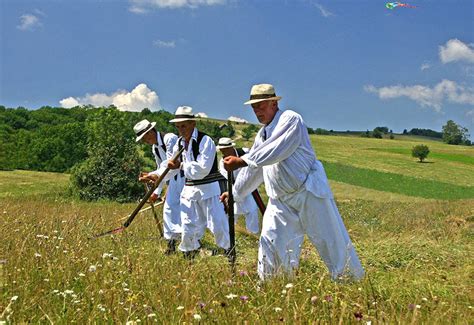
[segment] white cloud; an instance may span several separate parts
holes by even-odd
[[[153,45],[160,48],[175,48],[176,46],[176,42],[174,41],[169,41],[155,40],[154,42],[153,40]]]
[[[423,63],[420,68],[421,72],[422,71],[426,70],[432,67],[431,66],[429,63]]]
[[[457,39],[450,39],[445,45],[439,47],[439,55],[442,62],[446,63],[458,61],[466,61],[470,63],[474,63],[474,50],[472,46],[464,43]]]
[[[319,9],[320,13],[322,16],[327,18],[328,17],[333,16],[335,15],[320,4],[316,2],[314,2],[313,5],[317,8]]]
[[[119,110],[126,111],[140,111],[146,107],[152,110],[160,109],[159,102],[159,98],[155,91],[151,91],[146,84],[143,83],[136,86],[132,91],[120,90],[109,95],[103,93],[87,94],[83,97],[71,97],[65,98],[60,101],[61,106],[68,108],[80,105],[107,106],[112,105],[116,106]]]
[[[430,87],[421,85],[407,86],[398,85],[378,88],[372,85],[363,86],[365,91],[378,94],[379,98],[384,99],[391,99],[401,97],[407,97],[424,107],[432,107],[435,111],[440,112],[444,101],[459,104],[463,104],[474,105],[474,89],[465,87],[449,80],[443,80],[430,89]]]
[[[148,12],[149,9],[160,8],[158,9],[165,8],[169,9],[184,8],[196,8],[202,6],[206,6],[221,5],[226,3],[226,0],[129,0],[131,6],[129,9],[131,12],[141,14]]]
[[[244,123],[248,123],[248,121],[244,119],[238,117],[232,116],[231,115],[228,119],[229,121],[234,122]]]
[[[32,14],[25,14],[21,16],[20,17],[20,24],[16,27],[20,30],[25,31],[32,31],[42,26],[40,19],[36,16]]]

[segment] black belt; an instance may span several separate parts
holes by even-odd
[[[217,172],[218,173],[212,173],[203,178],[204,179],[196,180],[186,179],[185,181],[185,185],[187,186],[200,185],[212,183],[218,181],[227,180],[221,174]]]

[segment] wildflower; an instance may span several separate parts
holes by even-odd
[[[275,307],[274,310],[276,312],[281,312],[282,310],[283,309],[279,307]]]
[[[420,309],[421,307],[420,305],[414,304],[409,304],[408,307],[410,310]]]
[[[231,299],[233,299],[237,297],[237,295],[231,293],[227,295],[226,294],[226,298]]]
[[[101,288],[98,292],[99,294],[103,294],[104,292]]]
[[[292,283],[288,283],[285,287],[285,288],[289,289],[293,287],[293,284]]]
[[[64,293],[67,294],[72,294],[75,292],[72,290],[65,290]]]
[[[201,316],[198,314],[194,314],[194,316],[193,316],[195,320],[201,320]]]
[[[285,290],[281,290],[283,291],[280,293],[285,294],[287,293],[287,290],[283,289]]]
[[[86,274],[82,273],[77,274],[81,277],[85,277],[85,275]]]
[[[156,314],[155,313],[151,313],[146,316],[149,318],[156,317]]]
[[[423,296],[422,301],[427,302],[428,300],[428,299],[424,297]]]
[[[198,302],[197,305],[198,306],[202,309],[207,305],[203,302]]]
[[[358,311],[359,312],[354,312],[354,315],[356,319],[360,321],[361,319],[362,321],[363,316],[362,312]]]
[[[316,303],[318,299],[317,296],[312,296],[311,299],[311,303],[314,304]]]
[[[239,274],[241,275],[239,276],[247,276],[248,273],[247,272],[242,270],[242,272],[241,270]]]
[[[39,258],[40,256],[41,258],[41,254],[37,253],[35,253],[34,256]]]
[[[312,289],[308,288],[307,287],[306,292],[311,292],[311,290]]]
[[[333,300],[332,296],[331,295],[327,295],[326,294],[325,299],[327,302],[332,302]]]
[[[244,296],[240,296],[240,300],[244,301],[242,302],[247,302],[248,300],[248,296],[242,295]]]
[[[18,296],[14,296],[10,299],[12,302],[17,300],[18,298]]]
[[[103,253],[102,257],[103,259],[108,258],[112,258],[112,254],[108,253]]]
[[[367,321],[366,324],[367,325],[371,325],[372,324],[371,321]]]
[[[96,265],[90,265],[88,271],[91,272],[95,272],[97,268]]]
[[[184,309],[184,306],[179,306],[178,305],[177,310],[181,310]]]

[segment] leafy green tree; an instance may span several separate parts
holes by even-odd
[[[425,160],[430,152],[430,151],[428,146],[421,144],[423,145],[417,145],[412,148],[412,156],[419,159],[420,162],[423,162],[424,158]]]
[[[136,181],[140,170],[140,161],[135,140],[135,135],[126,114],[114,108],[99,108],[86,120],[86,129],[88,137],[88,143],[87,147],[88,157],[85,161],[77,165],[73,169],[71,177],[72,189],[81,199],[88,200],[109,199],[123,202],[137,199],[143,192],[143,187]]]
[[[379,128],[375,128],[372,133],[372,136],[375,138],[379,138],[380,140],[383,136],[382,132]]]
[[[251,137],[253,137],[255,133],[259,130],[257,126],[253,124],[251,124],[243,129],[242,130],[242,137],[246,140],[248,141]]]
[[[460,144],[467,143],[469,136],[468,129],[457,124],[454,121],[450,120],[442,127],[443,139],[443,141],[449,144],[459,145]]]

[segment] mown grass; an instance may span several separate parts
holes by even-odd
[[[458,186],[433,180],[411,177],[393,173],[383,172],[346,165],[338,163],[327,162],[323,162],[328,178],[333,180],[372,189],[418,197],[447,200],[450,199],[461,199],[474,198],[474,186]]]
[[[465,155],[448,153],[439,152],[429,153],[427,160],[426,161],[432,162],[439,159],[441,160],[445,160],[457,162],[474,165],[474,156],[469,156]],[[408,156],[412,156],[411,155],[412,150],[408,148],[370,148],[367,150],[373,150],[392,153],[401,154]]]

